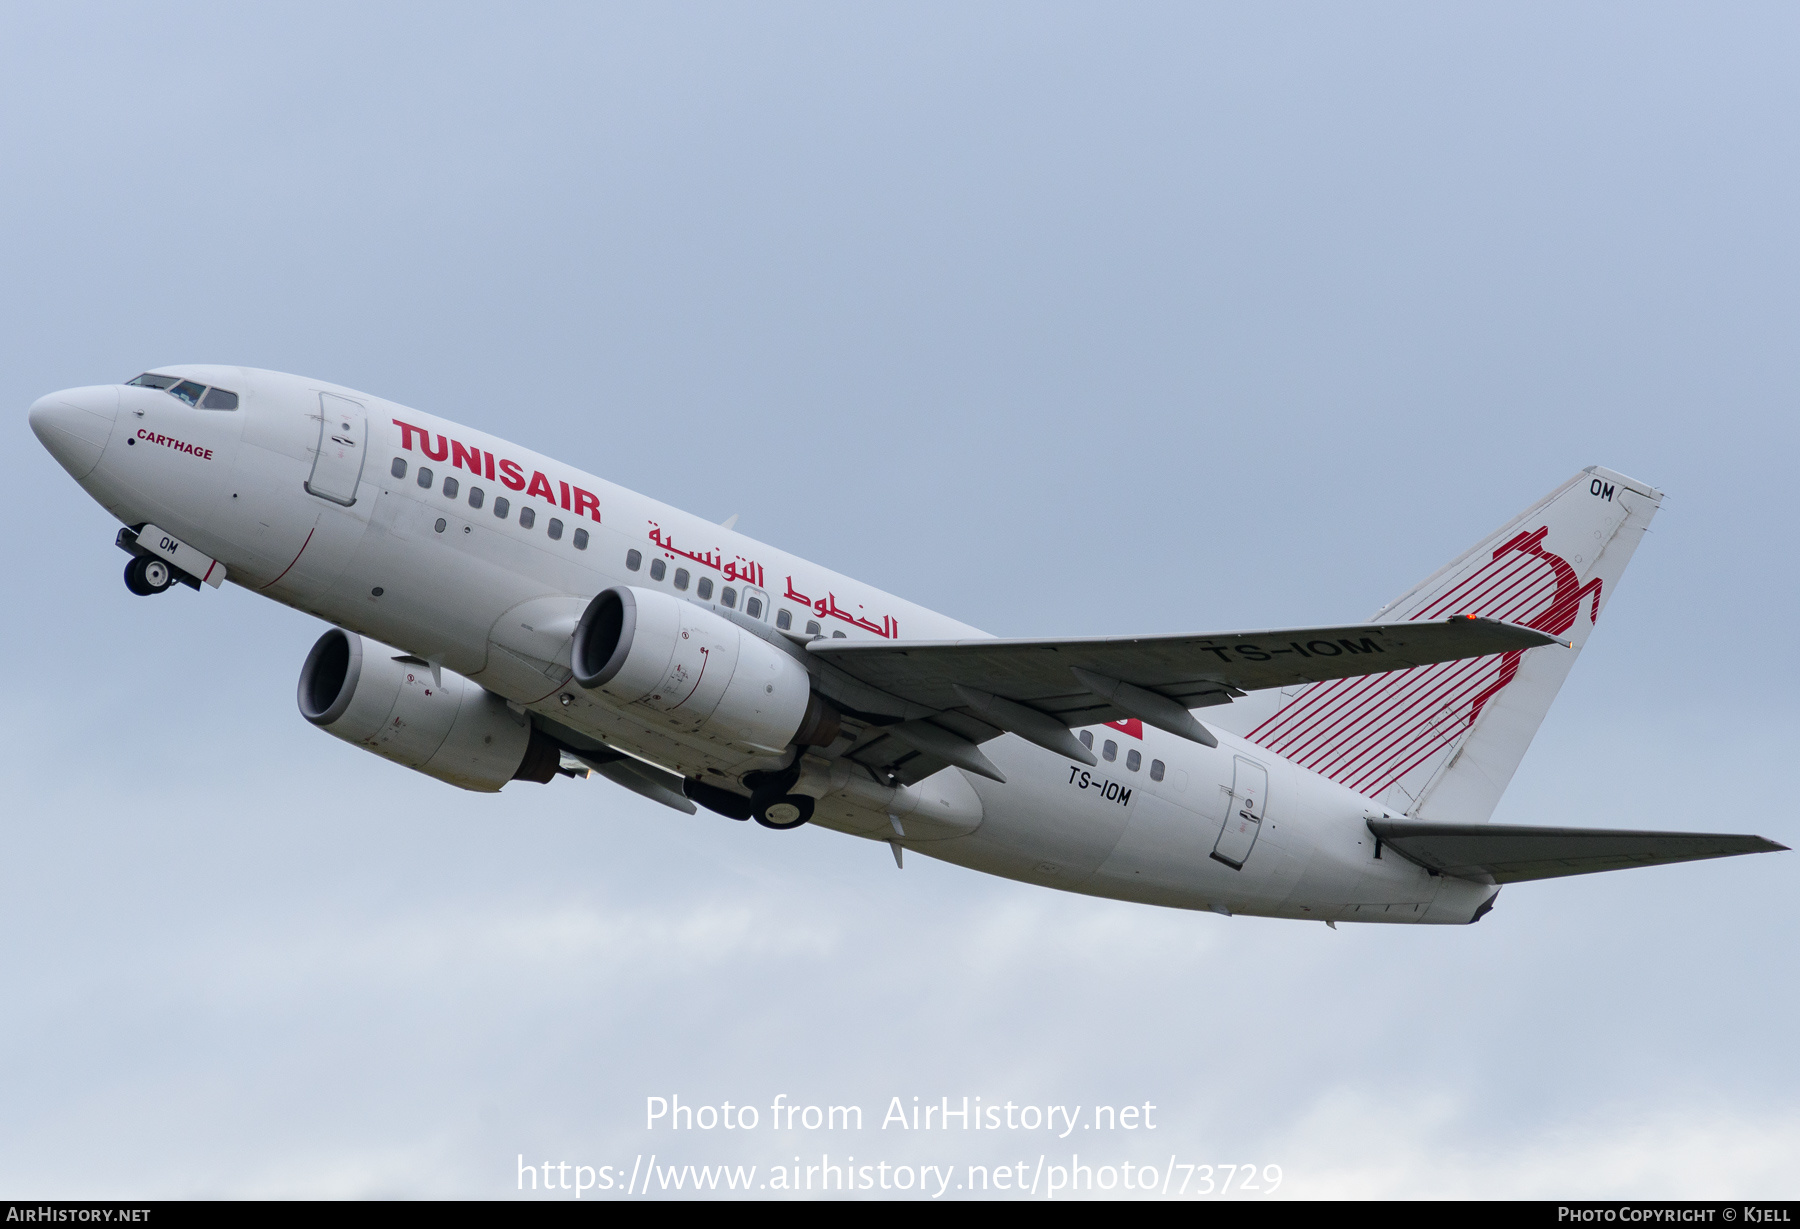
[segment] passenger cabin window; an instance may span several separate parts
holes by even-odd
[[[792,612],[786,609],[782,609],[777,612],[776,622],[777,628],[784,631],[791,629],[792,623]]]
[[[429,489],[433,486],[434,478],[432,470],[428,467],[420,467],[416,472],[416,481],[418,486],[425,489]]]
[[[450,476],[446,476],[442,486],[443,495],[447,498],[453,499],[457,497],[460,487],[458,480],[454,477]]]
[[[205,391],[205,386],[191,381],[183,381],[167,391],[191,406],[198,406]]]
[[[212,410],[236,410],[238,406],[238,397],[236,393],[218,388],[210,388],[201,402],[201,408]]]
[[[665,561],[659,558],[651,561],[649,572],[651,580],[660,581],[664,579],[667,570]]]
[[[1160,782],[1164,780],[1165,774],[1165,765],[1160,759],[1155,759],[1151,761],[1150,774],[1150,778],[1154,781]]]
[[[641,552],[635,549],[629,549],[626,555],[626,566],[628,570],[635,572],[640,569],[642,561]]]
[[[1142,759],[1140,752],[1136,750],[1132,750],[1127,753],[1126,766],[1129,771],[1136,772],[1140,770]]]
[[[674,576],[673,583],[674,587],[678,590],[684,591],[688,588],[690,581],[690,573],[685,568],[677,568]]]
[[[832,638],[847,638],[846,633],[835,629],[832,634]]]
[[[822,634],[821,625],[815,620],[811,620],[807,622],[805,629],[806,634],[810,636],[818,636]]]
[[[471,508],[479,509],[483,506],[484,498],[484,491],[481,487],[472,486],[469,493],[468,502]]]
[[[579,550],[586,550],[589,542],[589,533],[583,528],[579,528],[574,531],[572,538],[573,545]]]
[[[736,607],[737,594],[735,589],[730,586],[726,586],[721,590],[720,603],[728,609],[732,609]]]
[[[759,619],[763,617],[763,604],[760,598],[754,597],[748,597],[745,602],[744,611],[750,617]]]
[[[393,459],[390,471],[393,477],[397,479],[404,479],[407,472],[407,461],[403,458],[397,457]]]
[[[535,523],[535,509],[529,506],[521,506],[518,519],[522,528],[531,529]]]
[[[509,500],[503,496],[497,496],[494,502],[494,515],[500,519],[505,519],[509,516],[510,506]]]
[[[715,583],[709,578],[703,577],[698,580],[696,587],[696,594],[702,600],[711,600]]]
[[[1116,760],[1117,754],[1117,745],[1115,741],[1109,739],[1104,742],[1102,752],[1103,759],[1108,762],[1112,762]]]
[[[1084,730],[1079,735],[1079,740],[1085,748],[1091,750],[1093,746],[1093,735],[1091,731]]]
[[[559,540],[562,535],[564,526],[562,521],[557,518],[551,518],[548,523],[547,530],[548,537],[553,540]]]

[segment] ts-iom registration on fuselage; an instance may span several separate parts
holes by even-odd
[[[324,731],[440,781],[477,792],[593,774],[691,816],[701,809],[778,830],[812,823],[974,869],[1067,891],[1198,910],[1327,921],[1466,923],[1482,918],[1505,883],[1784,848],[1759,836],[1490,825],[1488,818],[1658,508],[1658,490],[1600,467],[1583,470],[1363,624],[1193,635],[1004,640],[486,433],[329,382],[234,366],[169,366],[128,381],[50,393],[30,407],[30,424],[47,451],[120,522],[126,586],[141,596],[234,583],[331,623],[300,666],[299,711]]]

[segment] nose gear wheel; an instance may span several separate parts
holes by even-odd
[[[175,579],[170,565],[157,557],[139,556],[133,558],[126,566],[124,576],[126,587],[134,594],[141,596],[152,596],[166,591]]]

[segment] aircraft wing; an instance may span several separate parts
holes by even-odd
[[[1084,763],[1095,761],[1068,733],[1068,728],[1131,717],[1210,746],[1216,742],[1187,710],[1224,703],[1249,691],[1383,672],[1562,643],[1541,632],[1492,619],[1460,616],[1444,620],[1196,635],[893,642],[877,640],[815,639],[805,645],[808,654],[869,688],[907,703],[909,720],[879,728],[851,752],[852,758],[911,782],[950,763],[1002,780],[974,745],[1008,731]]]
[[[1786,846],[1752,835],[1469,824],[1439,824],[1402,820],[1369,820],[1368,828],[1387,848],[1431,870],[1468,879],[1502,884],[1652,865],[1785,850]]]

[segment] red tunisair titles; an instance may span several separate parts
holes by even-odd
[[[522,467],[510,459],[496,459],[493,453],[467,446],[439,433],[434,451],[432,432],[393,418],[393,423],[401,429],[402,449],[412,451],[414,434],[420,438],[420,451],[430,460],[462,468],[479,477],[498,482],[509,490],[540,498],[578,516],[587,515],[598,524],[601,520],[598,498],[594,493],[559,479],[554,490],[549,479],[540,471],[532,471],[528,480]]]

